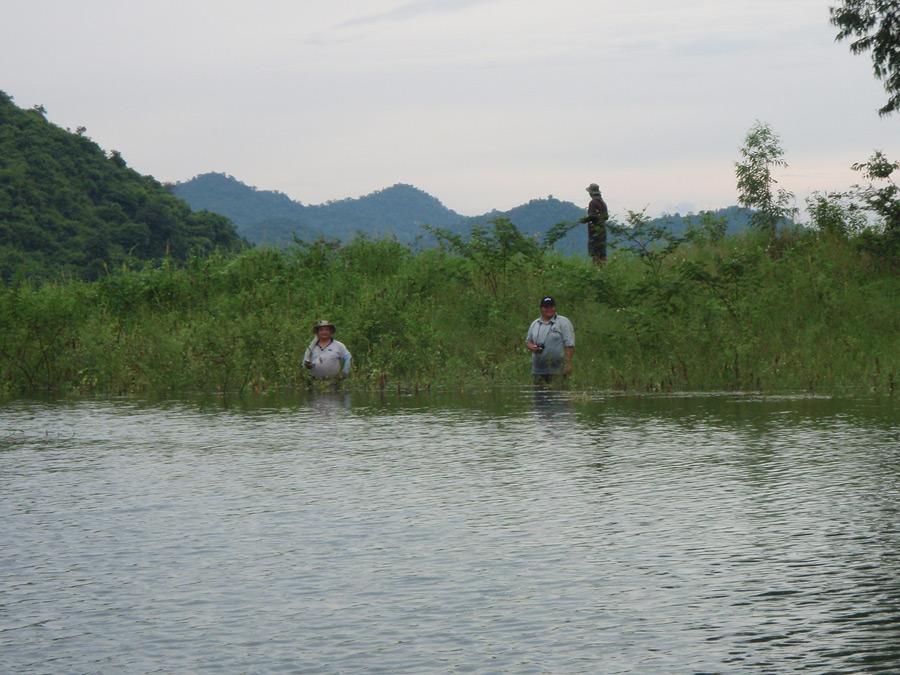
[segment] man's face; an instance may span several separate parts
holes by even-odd
[[[542,316],[547,319],[552,318],[556,313],[556,305],[542,305],[541,310]]]
[[[318,339],[328,339],[332,337],[333,331],[331,327],[327,326],[323,326],[316,329],[318,330],[316,331]]]

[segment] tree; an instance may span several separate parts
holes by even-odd
[[[831,23],[840,29],[835,40],[853,39],[849,47],[852,53],[859,54],[871,49],[875,77],[882,80],[889,95],[887,104],[879,109],[879,115],[884,116],[900,110],[900,0],[845,0],[837,7],[830,7]]]
[[[900,187],[892,180],[891,175],[896,171],[900,170],[900,162],[892,162],[878,149],[868,162],[852,164],[852,169],[863,173],[864,177],[869,181],[880,181],[880,187],[876,187],[872,182],[866,187],[855,186],[855,192],[851,196],[861,203],[862,207],[876,214],[881,220],[886,232],[896,237],[900,234]]]
[[[777,182],[772,174],[773,167],[787,167],[780,144],[780,140],[768,124],[757,121],[748,133],[741,151],[743,162],[735,163],[738,189],[740,193],[738,202],[744,207],[757,210],[748,217],[750,224],[773,235],[779,221],[786,221],[797,213],[797,209],[789,205],[795,196],[791,192],[781,189],[773,194],[773,187]]]
[[[558,238],[565,234],[565,228],[572,225],[562,224],[554,227],[548,235],[543,246],[520,231],[512,222],[505,218],[498,218],[489,222],[491,229],[483,225],[472,225],[468,242],[461,235],[443,228],[424,225],[423,229],[427,230],[474,265],[483,275],[493,296],[498,296],[500,292],[499,282],[517,261],[523,259],[539,264],[544,253],[550,249]]]
[[[629,249],[635,253],[640,261],[646,265],[654,275],[659,276],[665,258],[676,251],[682,244],[695,236],[691,233],[683,235],[676,234],[663,219],[652,220],[645,216],[646,208],[639,212],[628,210],[627,225],[623,226],[610,219],[607,225],[613,238],[613,246]]]
[[[109,158],[118,168],[123,169],[127,168],[127,165],[125,161],[120,152],[116,150],[112,150],[109,154]]]
[[[857,235],[865,230],[867,225],[867,219],[865,213],[853,202],[848,202],[848,196],[839,193],[823,194],[815,191],[806,201],[808,211],[811,220],[811,224],[821,232],[834,237],[846,238]]]

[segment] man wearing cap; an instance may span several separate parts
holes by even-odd
[[[606,246],[607,232],[606,223],[608,219],[608,208],[602,197],[598,184],[592,182],[586,189],[591,198],[588,208],[588,215],[579,222],[588,223],[588,252],[596,264],[606,260]]]
[[[554,298],[548,296],[542,299],[540,305],[541,316],[532,323],[526,335],[526,346],[532,353],[532,373],[536,384],[549,384],[554,376],[571,374],[574,351],[575,339],[573,324],[565,317],[557,314]]]
[[[352,357],[345,345],[332,338],[337,329],[331,322],[323,320],[318,322],[314,325],[313,330],[316,336],[307,348],[303,358],[303,365],[309,370],[312,377],[317,379],[326,378],[343,377],[349,374]]]

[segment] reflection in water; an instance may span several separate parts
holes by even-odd
[[[565,413],[569,413],[574,411],[574,406],[569,398],[548,390],[536,389],[532,392],[533,402],[533,409],[538,417],[547,422],[561,422],[560,417]]]
[[[744,396],[626,397],[526,390],[483,394],[380,397],[328,391],[285,398],[179,401],[17,402],[0,410],[0,672],[384,672],[746,673],[895,673],[900,669],[900,446],[893,402]]]

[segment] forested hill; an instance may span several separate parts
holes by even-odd
[[[42,107],[19,109],[8,95],[0,91],[0,278],[7,281],[17,276],[43,281],[64,275],[92,280],[125,264],[133,265],[166,257],[182,262],[194,252],[236,251],[249,245],[222,214],[192,211],[188,204],[172,195],[162,184],[129,168],[118,152],[106,153],[79,128],[75,133],[48,122]]]
[[[264,220],[281,221],[301,221],[306,210],[302,203],[291,200],[287,195],[274,191],[259,190],[222,173],[208,173],[199,175],[187,182],[179,182],[169,187],[173,194],[187,202],[194,210],[207,210],[227,216],[238,230],[245,234],[257,223]]]
[[[405,243],[415,242],[419,238],[429,241],[430,237],[422,226],[427,225],[465,234],[474,225],[498,218],[509,218],[520,230],[531,234],[542,233],[559,222],[569,222],[584,216],[584,210],[574,204],[549,197],[535,200],[506,212],[494,211],[477,217],[466,217],[444,206],[438,199],[411,185],[398,184],[358,198],[350,198],[317,205],[304,205],[279,192],[259,190],[222,173],[207,173],[173,186],[173,193],[195,208],[208,209],[226,216],[234,222],[242,236],[256,243],[283,244],[292,241],[294,236],[304,240],[311,240],[321,236],[346,240],[361,230],[374,238],[392,236]]]
[[[557,223],[572,223],[587,213],[581,206],[551,197],[536,199],[507,211],[495,210],[479,216],[465,217],[446,207],[436,198],[413,186],[398,184],[359,198],[328,202],[320,205],[304,205],[279,192],[260,190],[223,173],[207,173],[172,186],[172,192],[196,209],[206,209],[226,216],[234,222],[240,234],[255,243],[280,245],[291,242],[294,236],[307,241],[322,237],[346,240],[361,231],[374,237],[393,236],[405,244],[420,240],[427,244],[434,241],[421,226],[427,225],[466,235],[473,226],[505,217],[526,234],[542,235]],[[585,252],[587,245],[586,227],[577,227],[555,246],[565,253]],[[732,232],[746,225],[747,212],[736,206],[715,211],[712,215],[725,221]],[[666,215],[653,221],[677,233],[696,223],[696,216]]]
[[[392,236],[405,243],[433,243],[434,239],[422,226],[427,225],[467,235],[472,226],[500,218],[507,218],[522,231],[531,234],[542,234],[557,223],[574,221],[586,214],[584,208],[554,198],[536,199],[508,211],[494,211],[475,217],[463,216],[445,206],[435,197],[411,185],[398,184],[358,198],[350,198],[317,205],[304,205],[280,192],[260,190],[223,173],[206,173],[171,187],[173,193],[196,209],[206,209],[224,215],[234,222],[240,234],[255,243],[279,245],[293,241],[293,237],[309,241],[322,237],[346,241],[359,231],[376,238]],[[586,233],[575,231],[556,246],[567,253],[586,250]]]
[[[226,216],[235,224],[241,234],[255,243],[283,244],[292,241],[294,236],[306,240],[322,237],[347,240],[360,230],[374,237],[393,236],[404,242],[411,242],[424,233],[421,226],[425,224],[457,230],[466,218],[443,206],[438,199],[410,185],[398,184],[359,198],[350,198],[318,205],[304,205],[279,192],[260,190],[222,173],[207,173],[173,186],[172,192],[195,208],[204,208]]]

